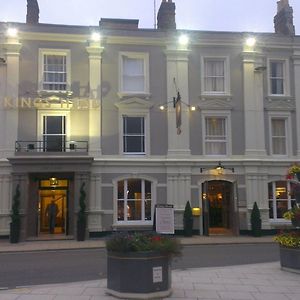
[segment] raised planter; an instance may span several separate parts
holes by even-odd
[[[170,268],[171,257],[167,255],[163,255],[158,252],[150,251],[148,252],[131,252],[127,253],[109,252],[107,254],[107,293],[119,298],[130,299],[149,299],[166,297],[171,294],[171,266]]]
[[[280,261],[282,269],[298,273],[300,273],[300,248],[289,248],[281,246],[280,247]]]

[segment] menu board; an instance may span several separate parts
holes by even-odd
[[[160,205],[156,205],[156,213],[155,211],[156,219],[155,218],[156,225],[156,231],[157,233],[166,234],[174,234],[174,207],[173,205],[163,204],[158,204]]]

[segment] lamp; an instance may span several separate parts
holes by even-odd
[[[51,177],[49,178],[50,184],[51,185],[49,186],[54,187],[58,185],[58,179],[55,177]]]

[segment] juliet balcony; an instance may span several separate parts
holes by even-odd
[[[47,139],[49,140],[27,141],[15,141],[15,151],[16,155],[20,154],[24,155],[25,154],[37,155],[41,154],[45,155],[57,155],[70,154],[87,155],[89,150],[88,141],[66,141],[62,139]]]

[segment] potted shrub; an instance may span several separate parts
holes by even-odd
[[[184,212],[183,220],[184,228],[184,235],[189,237],[192,236],[193,232],[193,218],[191,206],[189,201],[187,201]]]
[[[294,272],[300,273],[300,233],[299,229],[294,231],[288,232],[284,232],[278,235],[273,239],[279,243],[280,249],[280,258],[281,268],[286,270],[290,270]]]
[[[87,219],[86,214],[86,202],[85,204],[86,197],[86,193],[84,189],[85,185],[85,183],[83,182],[80,189],[79,209],[77,216],[77,241],[83,241],[85,240],[86,228]]]
[[[293,164],[293,165],[289,167],[287,177],[289,179],[291,179],[296,176],[296,178],[297,178],[299,182],[300,180],[300,165],[299,165],[296,163]]]
[[[10,243],[17,243],[19,242],[21,223],[21,219],[19,209],[20,211],[20,196],[19,183],[16,187],[15,196],[14,194],[12,205],[11,219],[10,228]]]
[[[259,209],[256,202],[254,202],[253,208],[251,214],[251,225],[252,235],[256,237],[262,236],[261,235],[261,218]]]
[[[120,298],[131,299],[149,299],[166,297],[171,294],[171,268],[170,266],[172,257],[181,253],[181,248],[178,240],[172,237],[160,235],[152,232],[142,232],[130,233],[125,232],[112,235],[106,242],[107,256],[107,293]]]

